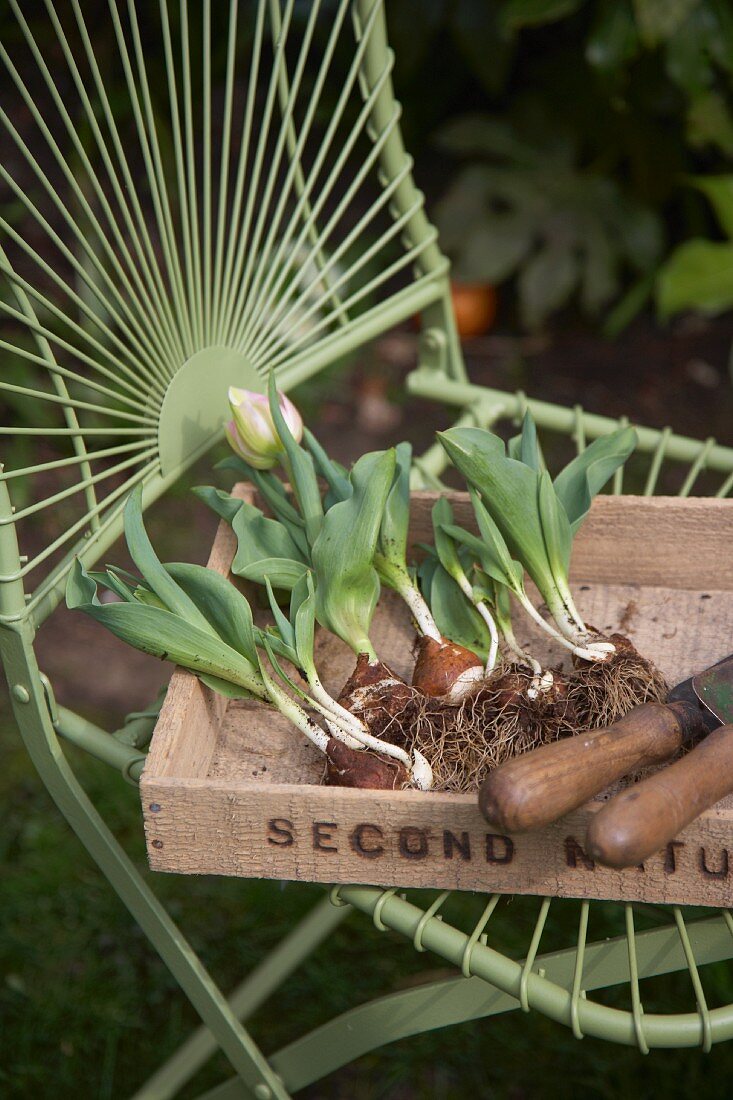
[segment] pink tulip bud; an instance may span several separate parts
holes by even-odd
[[[234,418],[226,427],[226,434],[232,448],[254,468],[267,469],[277,465],[284,448],[273,423],[267,396],[256,392],[231,387],[228,394],[230,406]],[[282,414],[295,440],[300,443],[303,431],[303,422],[295,406],[284,394],[278,393],[279,403]]]
[[[277,465],[277,458],[265,458],[250,451],[244,444],[238,431],[235,421],[231,420],[225,424],[225,434],[230,445],[234,452],[252,467],[258,469],[268,469]]]

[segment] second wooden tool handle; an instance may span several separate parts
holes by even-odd
[[[672,704],[648,703],[636,707],[623,718],[608,728],[558,741],[518,757],[493,771],[479,791],[479,807],[489,822],[506,833],[518,833],[548,825],[575,809],[614,781],[642,767],[668,760],[678,751],[684,740],[700,727],[700,717],[695,707],[683,701]]]
[[[701,813],[733,790],[733,724],[721,727],[710,734],[686,756],[643,781],[628,788],[610,800],[593,818],[588,829],[586,851],[602,864],[619,869],[638,865],[645,859],[659,851]]]

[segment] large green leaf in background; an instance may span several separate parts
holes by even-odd
[[[694,186],[705,194],[712,206],[721,227],[729,239],[733,240],[733,175],[713,175],[709,176],[698,176],[690,181]]]
[[[659,276],[657,284],[657,305],[662,316],[667,317],[684,309],[693,309],[708,315],[715,315],[730,309],[733,304],[733,243],[720,243],[700,239],[689,241],[679,247],[665,264]]]

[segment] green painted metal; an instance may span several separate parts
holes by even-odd
[[[578,448],[617,425],[607,418],[469,384],[450,304],[449,269],[425,210],[400,133],[400,109],[392,90],[393,55],[387,44],[383,0],[312,0],[308,7],[286,0],[181,3],[175,15],[166,0],[146,14],[143,41],[139,0],[111,1],[109,15],[127,102],[118,119],[80,0],[61,7],[48,0],[45,33],[28,23],[18,0],[9,0],[17,29],[12,52],[0,43],[0,62],[30,123],[20,132],[2,107],[0,121],[24,170],[16,180],[12,160],[0,165],[0,176],[36,230],[23,235],[0,214],[0,270],[12,292],[0,298],[0,314],[10,321],[10,339],[0,339],[0,351],[24,359],[33,375],[27,385],[0,379],[0,390],[38,410],[38,421],[0,426],[0,445],[46,437],[58,452],[44,462],[8,461],[0,473],[0,648],[19,728],[39,775],[69,823],[173,973],[204,1025],[137,1095],[137,1100],[170,1097],[219,1046],[237,1074],[207,1096],[282,1098],[365,1052],[402,1036],[516,1008],[541,1011],[574,1031],[648,1049],[657,1046],[710,1046],[733,1036],[733,1007],[708,1007],[701,966],[733,955],[732,914],[688,923],[676,908],[663,929],[639,931],[631,906],[624,909],[625,935],[607,942],[587,942],[595,903],[581,902],[576,943],[561,952],[541,952],[549,908],[579,903],[543,900],[520,962],[485,942],[499,896],[489,897],[473,929],[456,929],[443,917],[449,896],[440,893],[420,907],[376,887],[342,887],[333,897],[458,966],[465,977],[397,994],[354,1009],[265,1060],[241,1023],[333,929],[346,910],[320,905],[226,1000],[82,791],[61,747],[64,740],[104,761],[135,782],[145,753],[53,701],[53,688],[37,668],[33,636],[60,601],[75,556],[91,566],[121,534],[123,501],[138,482],[147,508],[220,437],[229,384],[260,390],[271,370],[283,389],[296,385],[418,312],[423,320],[418,370],[408,379],[408,391],[457,407],[462,423],[516,421],[529,406],[541,427],[572,435]],[[717,496],[733,493],[733,449],[641,427],[639,448],[650,456],[644,491],[653,493],[668,462],[685,464],[681,495],[692,493],[703,470],[721,475]],[[643,1012],[643,984],[651,975],[686,969],[695,1010],[674,1017]],[[413,485],[439,485],[445,457],[437,445],[415,461]],[[589,992],[622,982],[630,988],[627,1012],[592,1001]],[[156,18],[165,85],[151,89],[150,44]],[[212,65],[219,46],[225,61],[223,100],[215,102]],[[324,122],[323,97],[330,86],[339,90]],[[335,70],[346,41],[350,52],[344,69]],[[250,53],[243,66],[239,43],[248,37]],[[166,96],[164,136],[158,111]],[[41,104],[54,106],[52,126]]]
[[[8,681],[15,719],[31,758],[42,780],[58,807],[171,971],[207,1026],[216,1034],[220,1046],[243,1081],[249,1086],[266,1085],[272,1097],[284,1100],[287,1094],[274,1073],[183,936],[122,849],[81,788],[62,753],[49,713],[46,694],[34,656],[30,623],[26,622],[16,629],[0,628],[0,653]]]
[[[271,1063],[293,1093],[371,1051],[402,1038],[521,1008],[521,976],[518,997],[505,992],[481,978],[452,977],[388,995],[352,1009],[286,1046],[271,1057]],[[583,955],[582,988],[586,993],[629,981],[628,940],[623,936],[590,945]],[[668,927],[643,934],[636,954],[639,976],[645,978],[678,970],[686,964],[676,927]],[[689,940],[699,965],[729,958],[731,949],[730,932],[723,918],[718,916],[690,924]],[[570,990],[571,1005],[576,986],[578,952],[575,947],[534,957],[531,970],[562,990]],[[482,955],[482,943],[470,947],[470,970],[474,967],[476,951]],[[462,953],[463,960],[471,936],[464,934]],[[588,913],[588,902],[582,902],[581,913]],[[392,928],[391,913],[382,914]],[[575,1010],[581,1000],[578,987]],[[516,965],[526,967],[526,959]]]
[[[177,476],[179,471],[188,465],[192,456],[209,447],[225,422],[231,417],[227,397],[228,387],[233,386],[263,392],[264,380],[241,353],[228,348],[211,347],[198,352],[188,360],[172,378],[160,407],[158,426],[158,448],[161,474],[163,478],[172,474]]]
[[[53,727],[60,736],[97,759],[120,771],[124,778],[134,784],[138,782],[145,762],[145,754],[119,742],[114,737],[91,722],[65,707],[58,707],[56,718],[51,715]]]
[[[469,409],[487,425],[503,418],[517,420],[528,407],[539,426],[572,435],[577,439],[588,437],[594,438],[616,429],[620,421],[576,408],[566,408],[526,397],[523,393],[511,394],[467,382],[452,380],[435,371],[419,369],[407,377],[406,384],[408,391],[418,396]],[[660,462],[665,459],[687,463],[691,465],[680,495],[688,495],[698,474],[705,469],[730,475],[733,464],[733,448],[719,445],[710,439],[703,441],[674,434],[668,429],[658,430],[635,425],[639,439],[638,446],[639,451],[657,453],[662,446]],[[438,451],[433,450],[429,468],[437,476],[445,466],[440,466]],[[731,489],[729,476],[726,492],[719,495],[727,495]],[[648,490],[653,491],[655,480]]]
[[[349,906],[335,907],[325,898],[265,957],[234,991],[229,998],[230,1008],[240,1021],[246,1021],[256,1010],[286,980],[302,961],[320,946],[351,911]],[[169,1100],[194,1074],[217,1049],[217,1040],[210,1030],[201,1026],[130,1100]]]
[[[686,926],[681,911],[675,909],[675,930],[660,938],[656,932],[639,933],[632,942],[627,936],[610,943],[614,949],[609,955],[611,971],[603,976],[596,988],[629,980],[635,965],[637,977],[685,968],[696,958],[702,963],[730,957],[732,950],[730,913],[724,912],[718,921],[704,921]],[[573,1002],[572,989],[548,979],[543,966],[535,959],[535,969],[528,973],[525,982],[528,1006],[563,1024],[570,1023],[573,1006],[582,1033],[626,1045],[639,1045],[634,1014],[583,998]],[[712,1010],[698,1004],[698,1012],[677,1015],[643,1014],[643,1036],[649,1047],[701,1047],[709,1034],[712,1043],[733,1038],[733,1006],[729,1004]],[[339,887],[338,896],[371,917],[378,924],[412,939],[425,911],[392,892],[367,887]],[[470,961],[471,972],[519,1001],[525,973],[525,962],[514,960],[487,945],[476,943]],[[422,942],[430,950],[457,966],[462,965],[469,936],[442,920],[432,917],[422,930]],[[591,947],[585,947],[586,960],[591,958]],[[604,956],[598,955],[596,963],[602,965]],[[583,982],[586,991],[594,987]],[[572,958],[578,953],[573,947]]]

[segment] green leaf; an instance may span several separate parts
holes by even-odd
[[[126,541],[130,555],[147,585],[171,612],[179,616],[205,632],[214,632],[212,627],[193,602],[169,575],[155,553],[144,526],[142,511],[142,486],[137,486],[128,497],[124,510],[124,529]]]
[[[500,28],[497,5],[488,3],[477,3],[473,0],[453,0],[451,7],[451,29],[456,43],[472,74],[493,97],[501,91],[507,76],[514,51],[514,41]],[[410,2],[408,6],[413,16],[412,23],[414,28],[414,3]],[[420,7],[420,23],[423,18],[423,3]],[[490,56],[491,64],[486,63]]]
[[[444,529],[447,534],[468,549],[486,574],[499,584],[507,586],[514,592],[523,592],[523,571],[520,563],[512,559],[501,533],[476,494],[472,497],[481,533],[481,538],[455,525],[449,524]]]
[[[412,457],[412,448],[410,443],[402,442],[395,447],[396,463],[394,479],[385,504],[378,542],[379,551],[391,564],[406,571],[407,567],[406,558],[410,511],[410,473]]]
[[[574,535],[577,531],[590,508],[593,497],[598,494],[618,468],[622,466],[633,452],[639,439],[633,428],[627,427],[598,438],[567,465],[554,480],[554,489],[567,514]]]
[[[90,606],[101,606],[97,594],[97,586],[92,576],[86,572],[80,561],[76,558],[68,576],[66,590],[66,604],[68,608],[73,610]]]
[[[431,611],[441,635],[479,655],[484,661],[487,657],[491,640],[488,629],[483,619],[442,566],[438,563],[432,577],[428,598]]]
[[[102,586],[112,592],[125,602],[134,602],[135,598],[135,592],[113,567],[108,567],[107,571],[90,571],[88,575],[95,583]],[[138,586],[136,578],[135,580],[136,587]]]
[[[232,699],[244,699],[257,697],[254,693],[240,686],[231,683],[219,677],[200,672],[196,672],[198,679],[206,686],[224,697]]]
[[[458,583],[466,575],[453,539],[448,531],[453,522],[453,509],[446,498],[440,496],[433,506],[431,513],[435,550],[439,563],[452,579]]]
[[[137,649],[199,673],[215,676],[259,694],[262,690],[257,671],[247,659],[212,633],[200,629],[188,620],[172,612],[138,603],[100,604],[92,590],[94,583],[85,573],[78,560],[69,576],[66,595],[68,607],[82,611],[103,625],[123,641]]]
[[[634,10],[637,24],[642,40],[647,47],[653,48],[676,33],[700,0],[634,0]]]
[[[691,181],[693,185],[704,193],[712,205],[720,225],[728,237],[733,241],[733,175],[708,176],[696,177]]]
[[[682,28],[669,39],[666,48],[666,69],[670,79],[681,88],[691,98],[704,93],[715,81],[715,69],[710,46],[717,30],[706,5],[702,5],[687,18]]]
[[[307,574],[308,594],[307,598],[301,602],[296,613],[294,626],[295,648],[301,666],[307,670],[314,668],[314,646],[316,611],[316,600],[312,577],[311,573]]]
[[[542,469],[542,459],[539,447],[535,423],[528,408],[523,419],[521,435],[508,441],[508,449],[510,458],[520,461],[539,473]]]
[[[657,283],[656,294],[657,306],[662,317],[667,317],[680,311],[690,309],[712,316],[725,312],[733,306],[733,243],[720,243],[699,239],[689,241],[677,248],[661,269]]]
[[[549,315],[568,301],[578,283],[580,275],[579,263],[574,251],[558,244],[550,244],[533,256],[523,267],[519,275],[517,285],[519,293],[522,316],[528,328],[535,329],[540,328]]]
[[[394,475],[396,457],[394,450],[363,455],[353,467],[350,478],[353,489],[351,498],[333,505],[325,515],[321,531],[312,548],[312,561],[315,577],[317,619],[328,629],[348,643],[355,652],[373,652],[369,638],[371,622],[379,595],[380,585],[373,563],[383,512]]]
[[[328,484],[332,492],[337,500],[346,500],[352,495],[352,487],[346,471],[343,466],[331,459],[315,437],[308,428],[304,427],[304,439],[316,465],[318,471]]]
[[[313,459],[295,440],[282,414],[279,402],[274,373],[270,373],[268,392],[271,417],[278,435],[285,449],[288,473],[292,481],[292,488],[298,503],[304,522],[309,545],[312,545],[320,530],[323,518],[323,509]]]
[[[616,76],[638,52],[639,44],[632,12],[628,0],[612,0],[599,6],[597,16],[586,44],[585,53],[586,60],[600,73],[607,76]]]
[[[277,476],[271,471],[262,471],[253,469],[250,480],[267,503],[274,515],[286,528],[304,558],[309,557],[309,546],[305,531],[305,522],[289,498],[285,487]]]
[[[213,486],[197,486],[192,488],[192,492],[221,518],[231,525],[243,502],[240,498],[235,497]]]
[[[554,590],[554,581],[546,553],[538,506],[538,474],[528,466],[505,456],[503,442],[490,431],[476,428],[453,428],[437,435],[453,463],[469,484],[477,490],[499,531],[511,557],[522,563],[536,585],[544,595]]]
[[[560,583],[567,581],[572,545],[572,533],[568,515],[555,490],[549,473],[545,470],[540,477],[538,496],[540,516],[547,555],[553,575]]]
[[[168,563],[164,567],[178,584],[194,602],[207,620],[214,628],[219,637],[244,656],[256,667],[258,662],[253,626],[252,612],[249,603],[243,594],[225,577],[211,569],[199,565],[187,563]]]
[[[475,224],[468,233],[464,234],[456,264],[457,274],[463,281],[496,284],[502,282],[516,271],[532,248],[534,238],[533,225],[521,212],[490,213],[486,211],[483,215],[480,223]]]
[[[304,558],[286,526],[278,521],[264,516],[261,510],[244,501],[242,506],[235,516],[232,526],[237,538],[237,550],[231,567],[233,573],[253,579],[250,569],[264,559],[289,559],[302,565],[299,576],[305,567]]]
[[[267,578],[273,587],[291,591],[309,570],[307,565],[291,558],[267,557],[251,562],[238,571],[232,570],[245,579],[264,586]]]
[[[700,148],[711,145],[716,147],[729,159],[733,154],[733,121],[725,96],[717,91],[711,90],[697,95],[691,102],[687,116],[687,140],[694,146]]]
[[[583,4],[585,0],[508,0],[501,11],[500,19],[503,26],[508,30],[515,32],[526,27],[538,26],[557,21],[577,11]]]

